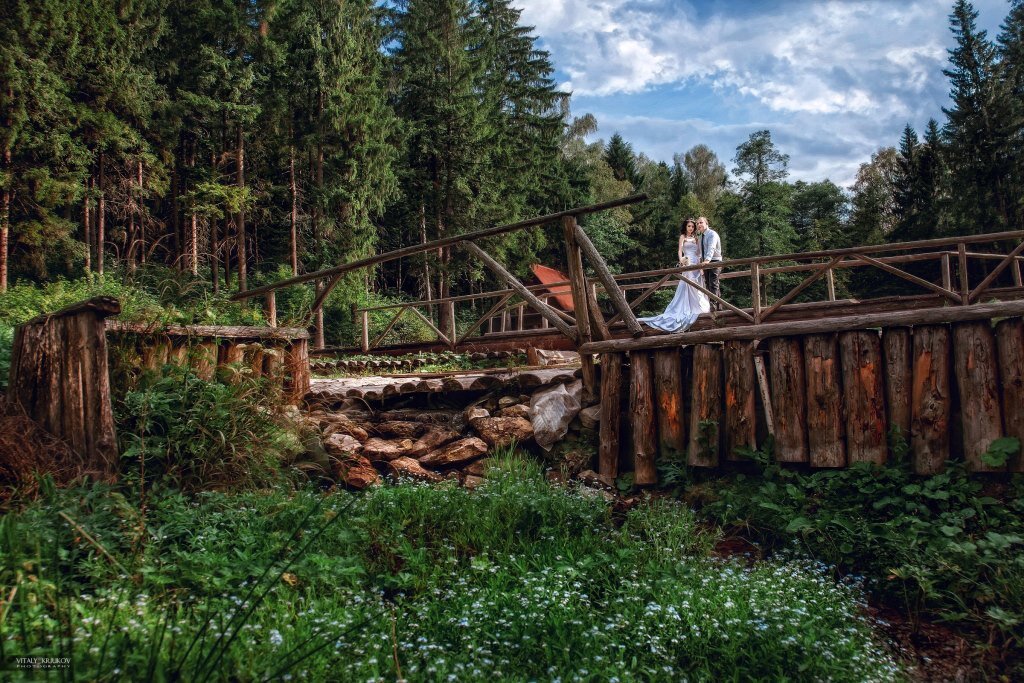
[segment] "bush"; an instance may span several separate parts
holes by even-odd
[[[143,473],[146,480],[170,479],[179,487],[186,490],[205,488],[234,488],[267,484],[279,477],[280,465],[300,450],[299,439],[273,412],[276,395],[265,382],[242,379],[231,382],[205,381],[189,368],[169,364],[158,373],[143,374],[137,387],[128,391],[115,405],[122,455],[129,469]]]
[[[10,364],[12,359],[13,336],[14,332],[13,327],[4,324],[0,321],[0,392],[5,392],[9,381]]]

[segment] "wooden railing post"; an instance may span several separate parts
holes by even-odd
[[[963,242],[958,242],[959,270],[961,305],[969,305],[969,296],[970,290],[969,288],[968,265],[966,249],[966,244]]]
[[[828,298],[829,301],[836,301],[834,269],[830,266],[826,272],[826,279]]]
[[[367,353],[369,350],[369,312],[364,310],[361,313],[361,337],[360,348],[363,353]]]
[[[277,315],[275,291],[272,290],[266,294],[266,314],[268,325],[271,327],[277,327]]]
[[[633,337],[643,336],[643,330],[629,306],[621,289],[608,268],[604,259],[583,230],[578,226],[574,217],[568,217],[562,221],[566,229],[566,243],[570,245],[570,239],[577,244],[590,261],[613,306],[625,324],[627,329]]]
[[[948,253],[943,253],[941,257],[942,287],[947,290],[952,291],[952,279],[950,258]]]
[[[761,307],[760,284],[760,268],[759,263],[755,261],[750,265],[751,279],[751,289],[753,316],[755,324],[761,324]]]
[[[457,344],[457,338],[455,310],[455,301],[448,301],[446,304],[447,308],[448,328],[446,332],[448,337],[450,347],[454,350]]]
[[[592,340],[589,305],[587,294],[587,283],[583,267],[580,244],[578,237],[578,227],[574,216],[564,216],[562,220],[562,224],[567,256],[568,273],[574,308],[578,336],[577,343],[586,343]],[[585,405],[591,405],[598,400],[596,373],[592,355],[586,354],[581,356],[581,366],[584,394],[583,401]]]

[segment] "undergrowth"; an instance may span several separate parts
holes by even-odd
[[[684,506],[663,500],[636,508],[617,522],[602,499],[549,487],[536,463],[500,457],[478,490],[406,483],[359,494],[274,490],[229,495],[209,492],[194,496],[155,487],[145,512],[119,492],[99,487],[49,492],[45,500],[0,522],[0,586],[13,587],[13,602],[0,620],[2,656],[8,663],[16,656],[67,656],[74,668],[62,678],[115,680],[265,680],[288,675],[307,680],[602,680],[890,680],[900,675],[890,657],[878,648],[860,610],[858,588],[831,580],[820,568],[802,561],[771,561],[750,566],[708,557],[714,539]]]
[[[905,443],[895,441],[896,463],[885,468],[861,462],[844,469],[804,472],[779,465],[772,460],[770,447],[747,454],[760,465],[752,477],[741,473],[693,486],[688,495],[705,500],[702,514],[763,544],[769,552],[812,557],[838,569],[842,574],[861,576],[868,590],[886,604],[901,605],[914,623],[923,616],[979,631],[978,642],[986,643],[1020,672],[1024,641],[1024,493],[1019,477],[1011,485],[991,483],[969,476],[962,464],[950,462],[943,473],[925,477],[915,475],[905,455]],[[1002,439],[986,457],[994,461],[1003,460],[1020,446]]]

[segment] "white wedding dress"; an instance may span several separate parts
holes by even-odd
[[[708,297],[702,292],[686,283],[687,279],[703,286],[702,271],[687,271],[682,274],[674,296],[666,309],[661,315],[647,318],[639,318],[640,322],[667,332],[679,332],[688,329],[696,320],[699,315],[710,311],[710,303]],[[697,264],[700,260],[700,249],[696,239],[684,238],[683,249],[684,256],[688,259],[689,264]]]

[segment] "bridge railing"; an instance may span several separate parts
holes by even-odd
[[[633,315],[659,289],[676,287],[684,272],[722,267],[721,279],[729,292],[719,297],[691,279],[682,281],[704,293],[728,312],[729,324],[762,324],[788,312],[801,317],[815,314],[813,309],[834,311],[837,299],[837,274],[848,270],[876,270],[919,290],[925,297],[918,299],[904,297],[895,303],[887,297],[861,297],[855,301],[861,308],[873,301],[887,300],[889,306],[971,305],[987,293],[992,296],[1017,293],[1022,287],[1024,232],[1007,232],[888,244],[868,245],[841,249],[733,259],[714,264],[700,264],[612,275],[618,293],[639,292],[625,304]],[[470,340],[525,333],[524,322],[528,303],[512,288],[473,294],[355,309],[361,326],[361,349],[365,352],[379,347],[403,315],[410,311],[436,333],[436,341],[454,348]],[[447,318],[454,326],[457,305],[469,305],[480,311],[482,301],[494,301],[482,314],[470,316],[471,323],[457,335],[454,328],[442,333],[431,321],[432,308],[449,307]],[[523,287],[547,305],[556,291],[572,285],[571,279],[559,282]],[[608,289],[596,276],[584,279],[589,300],[611,299]],[[768,280],[782,274],[805,274],[804,278],[791,286],[773,287],[774,296],[769,296]],[[371,335],[371,313],[388,310],[396,311],[379,333]],[[613,330],[626,326],[621,309],[606,320],[590,320],[596,326]],[[1019,241],[1009,253],[977,251],[980,246]],[[578,334],[577,319],[551,305],[551,309]],[[541,316],[540,331],[548,332],[554,330],[547,317]],[[824,284],[814,296],[809,288],[823,280]],[[1011,286],[993,287],[1001,279],[1012,282]],[[917,274],[905,269],[916,263]]]

